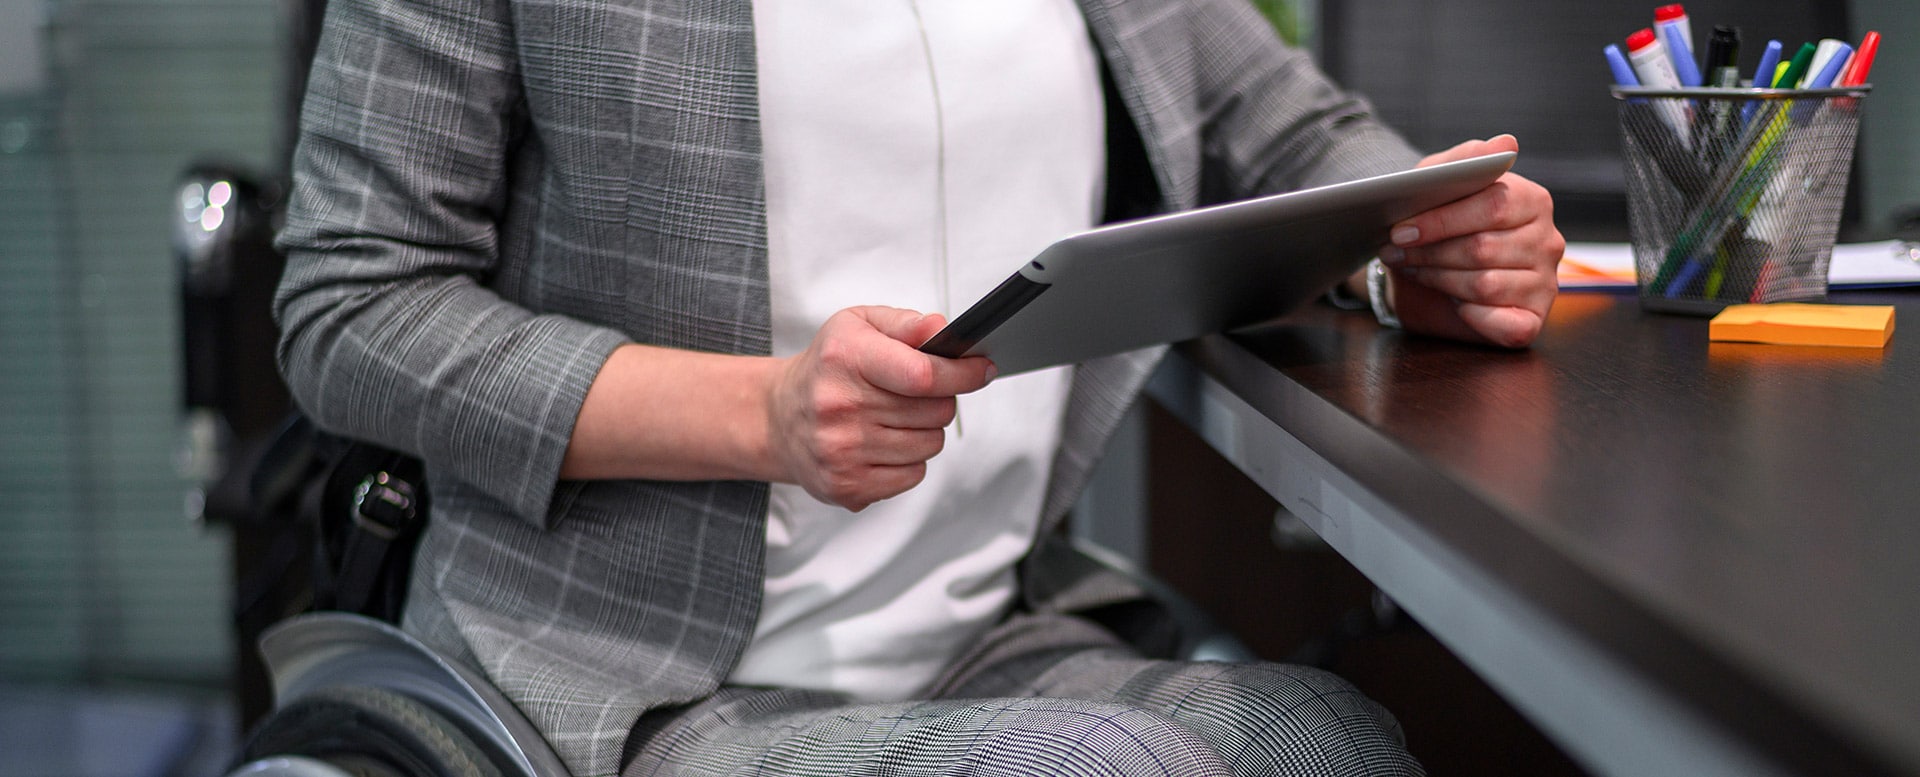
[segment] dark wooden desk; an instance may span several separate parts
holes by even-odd
[[[1155,380],[1152,394],[1325,538],[1584,764],[1601,774],[1920,774],[1920,294],[1854,293],[1835,300],[1896,304],[1899,329],[1886,350],[1709,344],[1706,320],[1644,313],[1631,296],[1563,294],[1542,339],[1530,351],[1505,352],[1381,331],[1367,316],[1318,307],[1253,333],[1183,344]]]

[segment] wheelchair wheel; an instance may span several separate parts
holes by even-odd
[[[300,756],[315,760],[357,777],[501,777],[493,758],[459,727],[420,701],[388,690],[369,687],[340,687],[321,690],[299,698],[266,718],[250,736],[235,773],[261,774],[260,769],[248,767],[268,763],[278,756]]]

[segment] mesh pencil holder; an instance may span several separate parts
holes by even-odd
[[[1662,89],[1615,87],[1611,90],[1617,101],[1625,156],[1630,229],[1640,301],[1647,310],[1711,315],[1730,304],[1825,298],[1829,265],[1843,205],[1866,87],[1807,90],[1716,88]]]

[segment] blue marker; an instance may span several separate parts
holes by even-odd
[[[1687,37],[1687,32],[1679,19],[1661,22],[1656,25],[1664,39],[1667,51],[1682,86],[1688,88],[1701,87],[1702,77],[1691,50],[1691,44]]]
[[[1801,185],[1792,176],[1776,175],[1766,180],[1765,187],[1755,202],[1753,214],[1749,222],[1753,226],[1752,235],[1755,239],[1778,245],[1783,236],[1779,234],[1781,223],[1779,213],[1784,204],[1796,196],[1795,190]],[[1844,66],[1844,61],[1852,56],[1852,47],[1844,42],[1836,42],[1828,59],[1818,73],[1803,81],[1805,90],[1830,88]],[[1789,119],[1793,125],[1804,126],[1825,101],[1821,98],[1787,101]]]
[[[1841,47],[1848,45],[1838,39],[1828,38],[1818,42],[1814,58],[1806,74],[1807,78],[1803,82],[1802,88],[1812,88],[1812,78],[1825,69],[1827,65],[1837,54],[1843,58],[1851,54],[1841,51]]]
[[[1825,64],[1815,76],[1807,82],[1807,89],[1823,89],[1831,87],[1853,52],[1851,45],[1841,42],[1833,47],[1833,52]]]
[[[1831,87],[1837,79],[1846,62],[1854,54],[1851,45],[1840,41],[1834,48],[1834,52],[1819,72],[1805,82],[1805,89],[1825,89]],[[1811,100],[1803,101],[1794,106],[1790,115],[1795,122],[1804,123],[1822,101],[1816,98]]]
[[[1775,78],[1775,71],[1783,53],[1783,44],[1777,40],[1769,40],[1763,52],[1750,84],[1752,88],[1770,88]]]
[[[1781,58],[1783,46],[1779,40],[1770,40],[1764,50],[1751,83],[1752,88],[1768,88],[1772,86],[1774,72]],[[1742,110],[1742,124],[1750,121],[1752,113],[1758,108],[1760,100],[1749,100]]]
[[[1695,258],[1690,257],[1680,271],[1667,288],[1665,296],[1669,298],[1676,298],[1690,288],[1695,280],[1707,267],[1706,263]]]
[[[1618,46],[1614,44],[1609,44],[1603,49],[1616,84],[1625,87],[1639,87],[1640,83],[1631,66]]]

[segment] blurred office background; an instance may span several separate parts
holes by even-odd
[[[0,0],[0,419],[0,633],[0,774],[64,777],[212,772],[231,739],[230,536],[188,519],[195,478],[184,472],[179,278],[171,241],[175,184],[188,163],[209,153],[265,169],[271,164],[281,119],[282,9],[261,0]]]
[[[172,235],[181,213],[177,189],[189,164],[212,157],[269,175],[280,166],[294,28],[308,5],[292,0],[0,0],[0,379],[0,661],[0,776],[213,774],[235,738],[232,533],[195,519],[208,460],[193,457],[183,412],[180,276]],[[1377,93],[1383,110],[1426,145],[1523,127],[1523,168],[1598,213],[1572,237],[1603,236],[1612,161],[1618,154],[1600,47],[1644,24],[1653,0],[1565,5],[1486,0],[1323,2],[1294,8],[1303,40],[1324,53],[1331,70]],[[1773,18],[1849,26],[1818,31],[1854,39],[1869,28],[1886,32],[1863,129],[1856,213],[1846,237],[1864,239],[1920,227],[1920,12],[1909,0],[1742,3],[1689,3],[1698,37],[1713,22]],[[1125,552],[1151,559],[1147,526],[1124,523],[1097,531]]]

